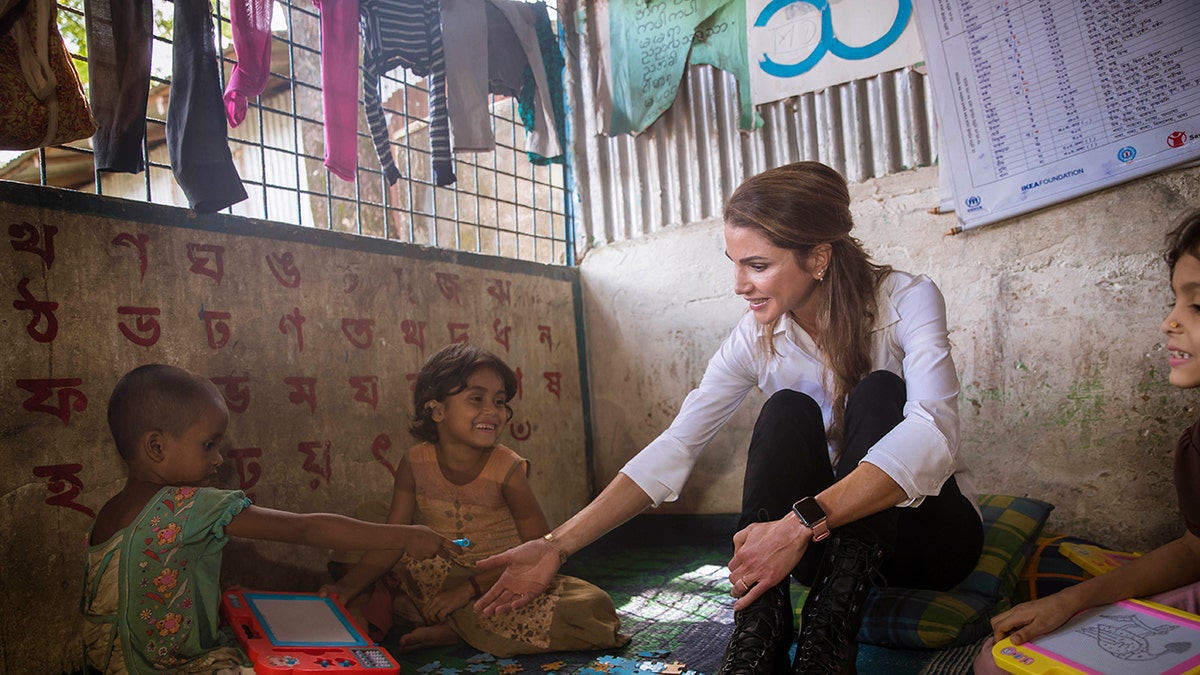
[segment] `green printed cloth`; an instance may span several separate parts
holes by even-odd
[[[731,73],[737,78],[741,113],[740,125],[743,130],[752,130],[761,123],[754,112],[750,94],[745,0],[613,0],[609,5],[609,24],[611,60],[612,107],[609,134],[636,133],[643,131],[668,109],[675,100],[685,67],[689,64],[709,64]]]

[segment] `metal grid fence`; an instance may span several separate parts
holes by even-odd
[[[400,68],[383,77],[382,91],[392,150],[403,177],[394,185],[386,184],[359,105],[357,181],[345,181],[324,168],[319,13],[310,0],[275,0],[273,11],[273,42],[270,80],[260,98],[250,101],[245,121],[228,132],[231,151],[249,198],[227,209],[227,213],[298,225],[545,263],[575,264],[568,194],[569,170],[564,164],[533,164],[525,151],[525,133],[514,98],[493,95],[490,101],[496,144],[494,152],[454,153],[456,183],[445,187],[436,187],[432,180],[427,82]],[[156,3],[153,67],[144,152],[146,171],[139,174],[98,172],[93,167],[90,140],[26,152],[0,165],[0,179],[28,182],[162,204],[186,206],[187,202],[171,171],[165,138],[167,102],[170,87],[171,3]],[[87,89],[87,49],[82,0],[59,0],[58,24]],[[212,0],[223,86],[237,60],[232,47],[228,0]]]

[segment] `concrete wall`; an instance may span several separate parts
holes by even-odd
[[[926,273],[939,284],[947,300],[954,358],[960,374],[963,448],[982,492],[1034,496],[1057,505],[1048,527],[1124,548],[1149,548],[1183,532],[1171,483],[1171,455],[1179,433],[1196,419],[1197,392],[1176,390],[1167,383],[1164,341],[1158,327],[1170,298],[1166,268],[1161,259],[1163,235],[1187,209],[1200,206],[1200,168],[1180,169],[1139,180],[999,224],[950,237],[944,235],[956,219],[927,213],[937,203],[938,169],[922,168],[851,186],[857,235],[876,259],[907,271]],[[725,258],[721,221],[711,220],[665,230],[649,237],[592,250],[581,263],[598,485],[606,484],[625,462],[669,424],[685,394],[698,382],[709,359],[746,307],[732,292],[732,264]],[[752,395],[706,451],[678,502],[661,507],[669,512],[720,513],[739,510],[745,448],[762,396]]]
[[[390,495],[392,467],[412,441],[407,432],[413,378],[424,358],[451,341],[464,340],[494,350],[519,372],[523,384],[503,441],[531,460],[531,482],[554,525],[587,503],[588,491],[584,395],[578,344],[579,284],[577,270],[431,249],[223,216],[199,217],[179,209],[9,183],[0,184],[0,224],[7,239],[0,249],[0,285],[9,295],[0,306],[4,348],[0,355],[0,598],[0,673],[56,673],[80,666],[79,611],[85,536],[97,511],[122,486],[125,473],[104,423],[108,395],[120,375],[139,364],[165,361],[215,379],[224,391],[232,412],[223,486],[243,489],[262,505],[301,512],[324,511],[351,514],[360,502]],[[263,589],[313,590],[326,579],[327,552],[294,546],[237,542],[226,548],[223,583]]]

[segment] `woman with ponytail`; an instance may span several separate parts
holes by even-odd
[[[734,264],[734,292],[749,302],[749,310],[710,361],[700,385],[688,395],[671,426],[630,461],[594,501],[547,536],[479,562],[480,568],[508,566],[501,578],[476,606],[486,614],[521,606],[544,588],[565,558],[651,505],[676,499],[699,454],[753,388],[768,395],[750,438],[740,522],[729,567],[736,621],[718,675],[854,672],[865,595],[874,584],[941,590],[952,588],[976,566],[984,536],[971,475],[958,453],[958,376],[951,358],[943,297],[932,280],[874,263],[851,232],[850,196],[844,178],[827,165],[799,161],[748,178],[732,195],[724,210],[726,254]],[[787,657],[795,639],[788,586],[791,576],[810,587],[794,661]]]

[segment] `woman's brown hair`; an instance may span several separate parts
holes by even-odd
[[[840,439],[846,402],[851,391],[871,371],[870,336],[876,320],[876,292],[879,284],[892,267],[874,263],[851,232],[853,225],[848,187],[844,178],[832,168],[817,162],[803,161],[767,170],[747,180],[739,186],[726,204],[723,215],[726,225],[757,230],[774,246],[792,251],[798,264],[805,270],[807,258],[816,246],[828,243],[831,247],[830,260],[823,279],[818,318],[819,347],[833,378],[824,385],[832,388],[833,423],[829,433],[831,439]],[[768,354],[775,355],[774,334],[777,320],[764,328],[763,347]]]

